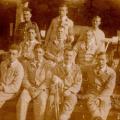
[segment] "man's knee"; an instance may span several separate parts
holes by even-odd
[[[19,101],[24,102],[28,102],[29,103],[31,99],[31,97],[28,91],[29,90],[24,89],[21,94],[19,98]]]
[[[95,117],[91,120],[103,120],[103,118],[99,117]]]
[[[67,115],[61,115],[59,119],[60,120],[68,120],[68,119]]]

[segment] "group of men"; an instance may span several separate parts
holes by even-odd
[[[59,16],[53,19],[47,32],[44,46],[41,40],[38,27],[36,23],[31,21],[32,14],[29,8],[24,8],[24,18],[25,22],[21,23],[18,27],[15,37],[19,42],[19,46],[15,44],[10,46],[8,59],[4,61],[0,64],[0,109],[6,101],[11,99],[17,96],[19,97],[16,107],[17,120],[26,120],[27,113],[28,107],[30,102],[33,101],[33,111],[35,120],[69,120],[74,109],[77,103],[77,97],[80,90],[83,90],[86,102],[87,107],[91,117],[90,120],[106,120],[111,107],[111,96],[115,87],[116,75],[115,71],[107,65],[107,59],[105,45],[105,36],[103,31],[98,27],[101,23],[101,18],[98,16],[94,17],[92,21],[92,26],[85,34],[82,38],[81,35],[74,46],[74,25],[72,20],[67,17],[68,9],[66,5],[61,5],[59,8]],[[84,86],[84,83],[87,79],[87,87]]]

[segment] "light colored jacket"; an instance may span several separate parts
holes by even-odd
[[[24,70],[22,64],[17,60],[13,62],[12,62],[10,65],[8,60],[7,60],[6,60],[2,62],[0,66],[0,82],[3,86],[4,88],[4,93],[12,94],[16,94],[19,90],[21,86],[22,81],[24,76]]]
[[[61,63],[54,68],[55,69],[53,75],[54,76],[55,76],[59,77],[62,81],[64,85],[63,89],[66,90],[68,90],[74,94],[77,94],[79,91],[81,87],[82,80],[82,76],[81,71],[79,67],[80,66],[78,66],[75,64],[73,64],[71,72],[69,75],[67,75],[66,70],[64,64],[65,63]]]
[[[89,94],[93,94],[100,97],[100,98],[104,98],[102,99],[106,98],[110,99],[110,97],[113,93],[114,87],[115,89],[116,78],[116,74],[114,70],[106,65],[105,69],[101,71],[100,70],[98,71],[96,66],[94,66],[88,69],[90,70],[87,71],[88,73],[87,72],[88,76],[88,80],[89,88],[87,93]]]
[[[54,18],[51,23],[49,29],[48,29],[45,41],[45,45],[48,46],[46,45],[50,43],[48,42],[55,40],[56,39],[57,31],[58,27],[60,23],[60,17],[59,16],[55,18]],[[73,35],[73,22],[74,21],[70,20],[67,16],[65,20],[66,21],[65,28],[66,33],[68,36]]]
[[[27,61],[25,65],[25,74],[23,82],[23,87],[27,89],[31,88],[29,87],[34,87],[40,89],[38,90],[43,89],[49,88],[50,80],[51,76],[51,72],[49,68],[48,62],[44,62],[41,66],[39,66],[39,62],[38,64],[35,60],[29,60],[31,61]]]

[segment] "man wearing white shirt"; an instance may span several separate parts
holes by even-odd
[[[56,39],[57,31],[59,26],[64,26],[65,27],[65,31],[68,37],[67,38],[68,42],[72,43],[74,41],[73,30],[73,21],[72,20],[68,18],[67,13],[68,13],[68,9],[66,5],[64,4],[62,4],[59,8],[59,16],[53,19],[48,30],[45,41],[45,46],[47,47],[48,44],[52,41]]]
[[[4,104],[5,102],[15,97],[19,90],[21,86],[22,81],[24,76],[24,70],[22,65],[18,60],[19,49],[17,45],[11,45],[10,49],[9,50],[9,58],[3,61],[0,65],[0,109]]]
[[[33,105],[34,119],[37,120],[44,120],[46,107],[47,100],[49,93],[49,88],[51,76],[51,72],[49,68],[48,62],[44,59],[44,52],[43,48],[40,44],[36,44],[33,51],[34,53],[34,58],[28,61],[27,60],[24,66],[25,72],[25,73],[23,81],[23,90],[18,101],[17,106],[17,120],[26,120],[26,117],[28,108],[30,101],[33,101]]]
[[[92,23],[92,28],[89,30],[92,30],[95,37],[96,42],[98,47],[98,50],[96,51],[100,52],[104,52],[105,50],[105,34],[104,33],[99,27],[101,23],[101,17],[97,16],[95,16],[94,18],[93,16]]]
[[[32,27],[28,28],[27,31],[28,39],[22,42],[21,42],[20,46],[21,52],[20,50],[21,54],[20,52],[20,57],[30,59],[34,57],[34,55],[33,50],[35,45],[39,43],[37,39],[36,38],[36,32],[34,28]]]

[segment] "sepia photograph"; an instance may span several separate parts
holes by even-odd
[[[120,120],[120,0],[0,0],[0,120]]]

